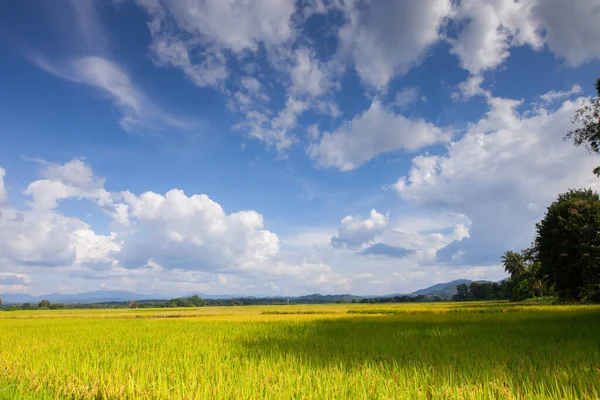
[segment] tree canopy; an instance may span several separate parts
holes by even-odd
[[[597,296],[600,283],[600,196],[590,189],[579,189],[560,194],[555,202],[548,207],[545,217],[536,226],[537,235],[535,241],[535,248],[540,264],[539,274],[546,283],[552,286],[560,298],[567,300],[580,300]]]
[[[595,86],[598,96],[590,99],[584,103],[580,109],[579,108],[571,121],[579,127],[567,133],[565,139],[571,139],[576,146],[584,145],[589,152],[600,154],[600,77],[596,82]],[[593,172],[600,177],[600,166],[595,168]]]

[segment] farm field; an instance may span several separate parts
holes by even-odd
[[[600,399],[600,306],[548,306],[518,305],[501,302],[474,303],[384,304],[218,307],[175,309],[21,311],[0,313],[0,399],[310,399],[356,398],[363,399],[521,399]]]

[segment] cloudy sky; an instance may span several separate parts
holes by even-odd
[[[558,193],[572,187],[599,186],[591,171],[600,161],[562,139],[579,104],[593,93],[594,80],[600,76],[600,6],[599,0],[370,0],[159,0],[51,1],[21,0],[0,4],[0,292],[69,293],[101,289],[115,289],[174,296],[196,292],[212,294],[281,294],[334,293],[377,294],[405,292],[457,278],[501,280],[505,275],[498,259],[505,250],[527,248],[533,237],[534,224]]]

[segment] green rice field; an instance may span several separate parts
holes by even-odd
[[[28,311],[0,312],[0,399],[511,399],[600,399],[600,306],[550,306],[518,305],[500,302],[460,303],[215,307],[177,309]]]

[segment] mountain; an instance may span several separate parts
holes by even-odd
[[[137,300],[149,300],[159,298],[161,296],[153,295],[148,295],[124,291],[100,290],[96,291],[76,294],[64,294],[56,293],[37,296],[32,296],[28,294],[0,294],[0,298],[5,304],[20,303],[37,303],[44,298],[52,303],[57,303],[74,304],[72,303],[86,304],[110,302],[119,302]]]
[[[422,295],[435,296],[446,297],[450,297],[456,294],[456,289],[457,285],[462,284],[469,284],[473,281],[466,279],[459,279],[450,282],[437,284],[426,288],[415,291],[409,294],[412,296]]]
[[[322,301],[326,303],[336,302],[337,301],[350,302],[353,300],[359,301],[364,297],[360,296],[357,296],[349,294],[332,295],[312,294],[313,295],[308,295],[295,297],[291,297],[291,299],[317,302]]]
[[[56,293],[37,296],[32,296],[28,294],[0,294],[3,304],[26,303],[36,304],[44,298],[52,303],[78,304],[90,304],[97,303],[138,301],[143,300],[162,300],[174,298],[178,296],[148,295],[125,291],[105,290],[75,294],[64,294]],[[204,299],[224,300],[235,299],[288,299],[308,303],[333,303],[339,301],[346,302],[359,301],[363,299],[392,297],[405,295],[399,293],[384,295],[360,296],[349,294],[313,294],[301,296],[269,295],[211,295],[198,293],[197,295]],[[474,281],[466,279],[460,279],[449,282],[438,284],[412,292],[406,296],[416,296],[420,295],[431,296],[439,296],[443,298],[449,298],[456,294],[456,287],[460,284],[469,284]],[[191,295],[181,296],[182,297],[190,297]],[[475,281],[479,282],[490,282],[488,281]]]

